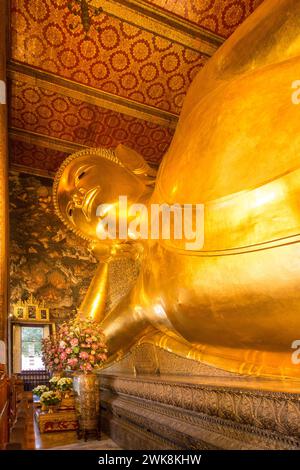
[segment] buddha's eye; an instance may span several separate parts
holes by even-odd
[[[74,210],[74,204],[73,202],[69,202],[67,208],[66,207],[66,212],[69,218],[72,219]]]
[[[90,169],[94,166],[88,165],[82,165],[78,170],[75,175],[75,187],[77,188],[84,184],[82,180],[89,175],[90,171]]]
[[[82,165],[78,170],[76,173],[75,178],[75,187],[76,187],[82,184],[81,183],[82,179],[86,177],[90,172],[90,171],[93,167],[93,165]]]

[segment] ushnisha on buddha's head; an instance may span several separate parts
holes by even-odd
[[[119,196],[127,196],[129,204],[138,201],[149,193],[149,179],[145,171],[128,169],[118,157],[114,150],[98,148],[80,151],[68,157],[62,164],[55,177],[53,193],[55,210],[64,224],[79,236],[91,242],[99,242],[99,237],[96,232],[99,221],[97,214],[97,209],[104,204],[112,207],[118,204]]]

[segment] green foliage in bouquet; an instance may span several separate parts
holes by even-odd
[[[46,391],[41,395],[40,400],[41,404],[46,406],[50,406],[57,405],[59,404],[61,400],[59,396],[53,391]]]
[[[45,385],[39,385],[32,390],[33,394],[39,397],[41,397],[41,396],[44,392],[48,392],[49,390],[49,388]]]
[[[73,386],[73,381],[71,378],[65,377],[63,377],[59,379],[57,383],[57,389],[62,392],[63,392],[67,391],[72,390]]]

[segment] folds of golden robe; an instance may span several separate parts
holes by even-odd
[[[151,202],[160,203],[205,204],[205,243],[200,251],[187,251],[183,240],[170,243],[164,240],[146,243],[140,277],[130,296],[103,320],[102,324],[108,337],[111,353],[119,353],[138,341],[151,342],[183,356],[199,360],[227,370],[252,375],[300,377],[300,365],[292,362],[292,343],[300,337],[300,136],[299,131],[300,107],[292,103],[293,84],[300,76],[300,3],[293,0],[267,0],[232,36],[197,76],[188,92],[174,138],[160,168]]]
[[[205,204],[205,244],[203,250],[194,253],[158,248],[161,260],[156,279],[148,287],[148,293],[160,297],[172,324],[181,335],[200,350],[200,357],[228,369],[246,373],[300,376],[300,366],[292,363],[292,344],[300,335],[300,295],[298,287],[300,276],[300,139],[299,131],[300,107],[292,103],[292,83],[300,77],[300,2],[282,0],[272,1],[265,2],[225,44],[195,79],[188,93],[174,139],[161,167],[155,197],[160,201]]]

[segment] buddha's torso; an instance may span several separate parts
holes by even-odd
[[[151,245],[141,276],[142,295],[148,306],[148,316],[151,322],[167,333],[183,338],[203,352],[203,358],[230,370],[283,375],[300,376],[300,367],[291,363],[292,343],[300,334],[300,165],[300,107],[292,103],[292,83],[300,77],[300,4],[279,1],[273,12],[270,8],[271,1],[229,41],[203,73],[199,74],[189,91],[174,139],[160,169],[153,201],[161,203],[205,204],[204,247],[194,252],[185,250],[185,240],[174,243],[163,241]]]

